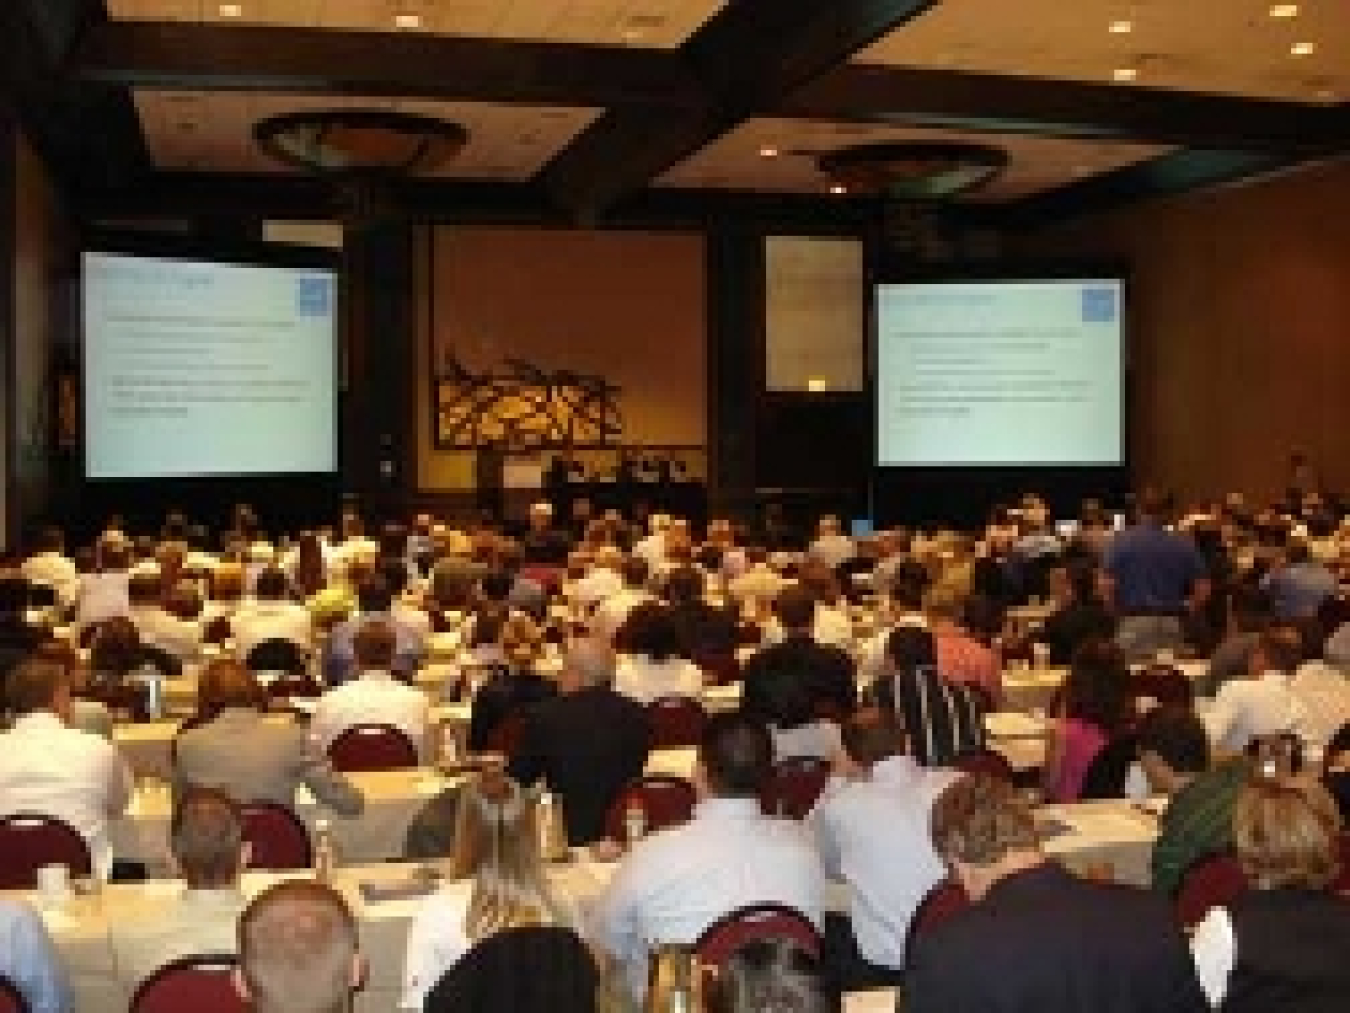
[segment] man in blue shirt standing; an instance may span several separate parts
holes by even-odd
[[[1191,540],[1166,528],[1164,522],[1169,500],[1157,490],[1146,489],[1137,496],[1135,524],[1115,536],[1105,552],[1104,568],[1112,583],[1114,606],[1118,615],[1117,642],[1129,661],[1148,661],[1160,650],[1176,649],[1183,643],[1182,615],[1201,606],[1210,593],[1210,582],[1201,556]]]

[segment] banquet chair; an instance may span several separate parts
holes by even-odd
[[[30,1008],[25,998],[12,981],[4,976],[0,976],[0,1013],[29,1013]]]
[[[776,763],[760,794],[761,809],[765,814],[782,816],[802,820],[811,810],[825,788],[831,769],[830,761],[818,757],[800,756],[783,758]]]
[[[559,926],[535,925],[505,929],[483,938],[449,968],[433,986],[422,1007],[426,1013],[478,1013],[489,1010],[509,1010],[515,1013],[595,1013],[600,974],[587,946],[573,930]]]
[[[1174,905],[1177,916],[1183,925],[1189,927],[1198,924],[1211,907],[1227,905],[1249,889],[1249,883],[1235,855],[1230,852],[1221,852],[1208,855],[1196,860],[1184,872]]]
[[[305,826],[292,810],[278,803],[262,801],[256,801],[240,806],[244,840],[250,845],[249,869],[273,871],[311,868],[314,863],[310,839]]]
[[[416,746],[403,731],[388,724],[359,724],[344,730],[328,747],[328,756],[334,768],[343,772],[379,771],[415,767],[419,764]]]
[[[690,819],[697,800],[694,788],[688,780],[673,775],[647,774],[630,781],[620,792],[608,809],[605,824],[605,834],[610,840],[621,841],[626,838],[625,821],[626,810],[636,801],[641,806],[645,815],[645,829],[649,832],[686,822]]]
[[[978,751],[969,752],[957,757],[953,762],[954,768],[967,773],[981,773],[1013,783],[1016,779],[1015,771],[1005,757],[993,750],[986,749]]]
[[[1161,705],[1172,705],[1191,708],[1194,701],[1194,688],[1190,679],[1179,669],[1170,665],[1154,664],[1133,675],[1131,679],[1131,693],[1136,699],[1151,698]]]
[[[698,701],[686,697],[669,696],[656,699],[646,706],[651,730],[650,748],[658,749],[697,745],[707,719],[706,711]]]
[[[307,672],[306,652],[298,645],[283,638],[270,638],[260,642],[249,651],[245,659],[246,668],[256,673],[265,671],[280,672],[295,676],[304,676]]]
[[[233,955],[202,955],[177,959],[161,967],[138,986],[128,1008],[131,1013],[181,1013],[187,1009],[195,1013],[247,1013],[248,1005],[235,989],[232,977],[237,961]]]
[[[88,845],[82,836],[66,822],[55,817],[33,813],[19,813],[0,818],[0,889],[33,889],[37,884],[37,870],[47,864],[61,864],[67,866],[71,878],[87,877],[91,874],[92,862]]]
[[[803,913],[789,906],[778,904],[754,904],[738,908],[719,918],[703,931],[694,944],[695,953],[700,963],[720,970],[743,945],[752,940],[773,939],[788,939],[813,957],[820,957],[823,942],[813,924]]]
[[[956,880],[947,879],[934,886],[920,903],[911,919],[906,938],[905,954],[910,955],[918,937],[969,906],[970,901],[963,887]]]

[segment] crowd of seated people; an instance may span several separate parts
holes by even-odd
[[[1291,955],[1272,951],[1272,926],[1337,925],[1340,909],[1307,900],[1333,880],[1350,757],[1350,616],[1339,587],[1350,568],[1350,528],[1332,523],[1320,497],[1258,512],[1236,499],[1177,511],[1164,495],[1142,490],[1125,525],[1094,503],[1064,532],[1038,496],[996,510],[980,532],[891,530],[855,540],[830,516],[800,540],[656,514],[639,526],[611,511],[566,528],[540,503],[517,539],[488,522],[456,529],[425,514],[371,532],[349,511],[336,527],[273,540],[246,509],[220,542],[175,516],[158,538],[132,537],[113,525],[87,550],[67,555],[59,531],[44,531],[0,578],[0,677],[12,727],[0,734],[0,816],[36,812],[65,819],[86,841],[103,875],[135,875],[111,853],[108,828],[130,801],[132,773],[107,734],[115,719],[148,716],[114,690],[138,690],[149,671],[195,678],[196,710],[173,742],[173,848],[187,890],[144,926],[113,937],[128,992],[159,963],[233,938],[172,931],[179,918],[225,926],[243,913],[237,806],[260,800],[292,806],[300,784],[337,814],[357,818],[366,800],[325,752],[358,724],[397,728],[427,765],[440,750],[431,709],[443,700],[467,703],[467,750],[503,756],[488,772],[427,803],[419,857],[441,861],[444,881],[413,921],[404,973],[404,1007],[433,1009],[456,990],[445,982],[491,937],[525,928],[562,929],[582,940],[581,956],[636,998],[648,990],[648,955],[657,946],[691,946],[722,917],[747,904],[789,906],[821,940],[819,951],[749,950],[708,1008],[748,1010],[776,976],[805,1011],[822,994],[886,984],[904,988],[906,1009],[1268,1009]],[[1045,857],[1025,793],[1062,805],[1088,798],[1165,797],[1147,889],[1080,882]],[[710,687],[738,689],[739,707],[700,722],[689,817],[633,841],[614,841],[612,809],[653,753],[652,706],[675,699],[699,708]],[[985,716],[1013,704],[1019,665],[1031,660],[1063,673],[1043,712],[1045,760],[1021,775],[968,773],[992,754]],[[1195,863],[1217,854],[1236,854],[1257,894],[1204,922],[1193,965],[1170,908]],[[566,840],[618,866],[585,911],[557,892],[537,849],[539,793],[556,799]],[[780,761],[825,761],[834,772],[806,820],[768,815],[761,801]],[[1303,822],[1332,842],[1330,864],[1276,873],[1259,826]],[[945,882],[961,884],[969,907],[932,936],[911,931],[926,895]],[[1306,986],[1310,1010],[1341,987],[1345,950],[1328,945]],[[269,683],[290,674],[312,681],[317,694],[304,715],[279,716]],[[362,973],[354,950],[340,947],[342,968],[324,973],[342,1009]],[[286,969],[243,971],[240,985],[265,1009]],[[318,891],[292,899],[329,919],[337,940],[351,920]],[[421,679],[438,637],[458,645],[434,686]],[[1067,963],[1099,969],[1055,993],[1048,969]],[[829,879],[849,886],[842,911],[826,900]],[[962,972],[1001,953],[987,976]],[[1183,658],[1204,661],[1196,677],[1179,672]],[[1008,981],[1001,998],[980,992],[998,978]],[[1323,782],[1328,792],[1270,786]],[[15,982],[39,976],[0,967]]]

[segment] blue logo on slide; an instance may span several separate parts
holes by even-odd
[[[1117,294],[1115,288],[1103,287],[1085,287],[1081,293],[1081,309],[1083,323],[1113,323],[1117,317]]]
[[[318,317],[327,316],[331,309],[331,280],[324,277],[303,277],[297,280],[296,295],[297,314],[303,317]]]

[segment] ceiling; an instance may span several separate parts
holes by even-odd
[[[76,43],[54,72],[69,77],[73,94],[46,95],[40,84],[24,99],[50,111],[54,144],[94,187],[107,185],[96,167],[112,161],[98,146],[119,143],[125,171],[106,178],[136,180],[136,164],[200,176],[291,173],[256,152],[250,130],[261,117],[303,109],[357,106],[414,111],[457,121],[471,132],[467,148],[438,172],[444,179],[524,184],[577,215],[589,216],[635,194],[682,189],[829,196],[829,181],[816,170],[813,153],[863,141],[975,140],[1000,146],[1011,156],[1006,174],[968,199],[987,205],[1075,211],[1234,180],[1350,151],[1350,0],[1303,0],[1294,17],[1273,17],[1269,0],[314,0],[3,0],[26,9],[33,23],[67,12]],[[1311,51],[1295,56],[1295,43],[1312,43]]]
[[[418,30],[434,34],[582,43],[629,44],[655,48],[672,48],[678,46],[723,6],[725,0],[237,0],[238,16],[223,17],[220,9],[234,9],[218,0],[108,0],[108,13],[115,18],[243,25],[256,24],[369,31],[394,31],[398,15],[418,17]]]

